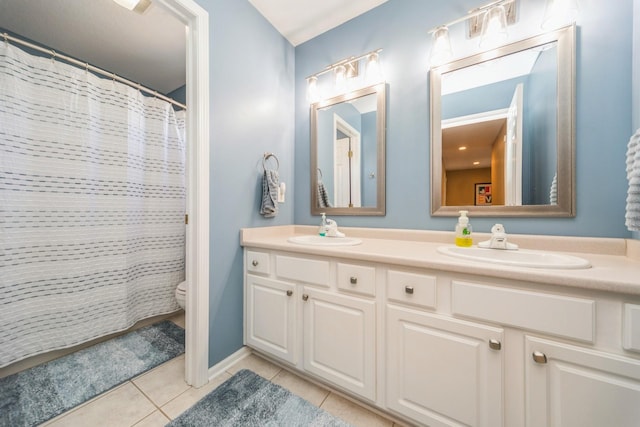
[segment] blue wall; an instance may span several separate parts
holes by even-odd
[[[293,220],[293,185],[294,177],[293,156],[294,114],[293,109],[294,49],[248,1],[228,0],[198,0],[199,4],[209,12],[210,46],[211,149],[210,172],[211,176],[210,199],[210,338],[209,367],[242,347],[243,303],[242,250],[239,244],[239,228],[291,224]],[[280,179],[288,184],[287,199],[276,218],[266,219],[259,215],[261,190],[262,160],[264,152],[274,152],[278,158]]]
[[[388,85],[387,120],[387,215],[383,217],[339,217],[337,223],[347,226],[448,230],[453,228],[455,219],[431,217],[429,203],[429,114],[428,59],[431,43],[427,30],[464,15],[466,11],[483,3],[476,0],[391,0],[374,9],[295,48],[295,121],[295,222],[299,224],[317,224],[320,220],[309,213],[309,106],[305,98],[306,77],[343,58],[379,48],[383,49],[380,56]],[[499,221],[512,233],[615,237],[627,237],[631,235],[624,226],[625,203],[627,184],[624,169],[625,155],[632,122],[632,21],[634,0],[618,0],[615,4],[593,0],[582,0],[578,19],[577,47],[576,179],[577,183],[577,214],[575,218],[540,219],[506,218],[472,219],[476,231],[489,231],[492,224]],[[541,0],[520,0],[518,25],[509,28],[513,41],[538,33],[545,2]],[[464,24],[450,29],[456,58],[475,53],[477,39],[465,41]]]

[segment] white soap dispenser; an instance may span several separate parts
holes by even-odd
[[[467,216],[468,211],[461,209],[459,218],[455,228],[455,242],[456,246],[465,247],[471,247],[473,242],[472,241],[472,228],[469,223],[469,219]]]

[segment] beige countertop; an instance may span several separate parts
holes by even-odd
[[[517,244],[523,249],[545,250],[582,257],[590,261],[592,268],[572,270],[517,267],[460,259],[436,252],[439,246],[453,244],[454,232],[389,229],[339,227],[348,236],[362,239],[362,244],[351,246],[311,246],[291,243],[286,240],[295,235],[316,235],[317,226],[286,226],[247,228],[241,230],[241,246],[247,247],[381,263],[509,279],[635,295],[640,295],[640,240],[629,239],[519,235],[508,235],[509,241]],[[474,243],[488,239],[491,235],[484,233],[474,233]]]

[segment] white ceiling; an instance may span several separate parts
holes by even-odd
[[[168,93],[184,85],[186,80],[185,61],[185,26],[157,4],[153,4],[142,14],[131,12],[110,0],[0,0],[0,27],[96,66],[163,93]],[[382,0],[249,0],[272,24],[277,30],[293,44],[297,45],[345,22],[387,1]]]
[[[249,0],[264,17],[288,40],[295,46],[311,39],[380,5],[389,0],[260,0]]]
[[[183,85],[186,81],[185,60],[185,26],[160,6],[152,4],[143,15],[131,12],[110,0],[0,0],[0,27],[64,53],[149,87],[162,93],[167,93]]]

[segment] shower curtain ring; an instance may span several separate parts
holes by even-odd
[[[4,40],[7,45],[8,45],[8,33],[6,32],[4,32],[3,35]]]

